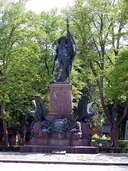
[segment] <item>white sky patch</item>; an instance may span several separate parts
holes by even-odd
[[[27,2],[26,7],[28,10],[31,10],[37,13],[39,13],[43,11],[46,11],[56,8],[60,10],[64,8],[64,7],[71,6],[72,6],[75,0],[31,0]]]

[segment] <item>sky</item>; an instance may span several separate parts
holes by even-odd
[[[37,13],[40,13],[42,11],[46,11],[50,10],[54,8],[58,8],[60,10],[65,7],[70,6],[73,4],[74,0],[31,0],[27,2],[26,7],[28,10],[31,10]]]

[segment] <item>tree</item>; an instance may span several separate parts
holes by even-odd
[[[110,97],[111,99],[115,99],[117,101],[122,101],[122,102],[127,100],[128,96],[127,92],[128,88],[127,83],[127,74],[128,66],[127,62],[128,54],[128,48],[125,48],[121,49],[117,59],[116,58],[115,66],[111,72],[108,74],[110,75],[111,87],[108,87],[106,91],[109,98]]]
[[[21,23],[22,23],[22,19],[19,17],[21,17],[23,8],[22,7],[17,5],[14,11],[14,6],[12,6],[12,11],[9,9],[5,9],[4,13],[1,13],[0,31],[0,59],[1,63],[0,72],[0,95],[1,93],[0,100],[0,115],[2,119],[4,117],[5,109],[5,102],[6,102],[8,98],[6,90],[7,80],[6,71],[7,73],[8,64],[10,60],[10,56],[11,50],[13,46],[16,42],[17,41],[16,34],[15,34],[17,29],[18,32],[18,28]],[[8,20],[9,18],[10,16],[10,21]]]
[[[81,70],[84,70],[81,75],[84,76],[85,87],[92,87],[90,93],[91,91],[92,100],[95,97],[100,109],[101,113],[104,113],[110,121],[111,119],[109,113],[108,104],[110,103],[110,99],[107,95],[105,91],[106,86],[109,85],[111,88],[111,83],[108,74],[110,70],[114,67],[114,63],[117,56],[122,45],[122,41],[125,37],[124,30],[126,29],[127,21],[127,8],[125,5],[123,0],[118,2],[116,1],[105,1],[107,0],[101,1],[97,0],[97,1],[92,0],[90,1],[81,0],[77,0],[76,5],[73,10],[72,14],[74,18],[74,25],[76,33],[78,45],[78,55],[79,59],[83,58],[83,63],[85,64]]]
[[[109,73],[110,77],[111,87],[107,87],[106,90],[107,96],[111,99],[113,99],[112,104],[109,104],[109,115],[111,123],[113,129],[112,130],[112,137],[113,141],[116,146],[118,145],[117,142],[118,138],[119,130],[121,123],[124,119],[128,113],[128,96],[127,92],[128,90],[127,79],[128,63],[127,65],[128,55],[128,49],[126,48],[125,48],[121,50],[116,61],[115,66],[111,72]]]
[[[52,67],[54,47],[54,42],[59,32],[57,26],[60,20],[57,20],[59,16],[56,16],[54,11],[51,13],[43,13],[40,15],[35,14],[31,12],[26,12],[23,5],[19,4],[11,4],[1,16],[2,18],[0,27],[1,41],[0,58],[2,62],[1,69],[1,94],[2,94],[0,103],[2,111],[1,114],[3,118],[3,115],[9,126],[14,126],[19,130],[23,130],[25,119],[25,115],[30,111],[32,106],[31,102],[32,100],[32,96],[37,95],[43,96],[46,103],[48,100],[48,88],[49,84],[52,80]],[[5,110],[2,109],[4,105]],[[46,109],[48,105],[47,103]]]

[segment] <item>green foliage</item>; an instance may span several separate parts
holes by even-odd
[[[96,0],[77,0],[75,5],[71,12],[73,19],[73,27],[74,35],[76,39],[78,48],[77,51],[77,58],[79,58],[79,66],[82,62],[82,68],[80,73],[81,79],[84,84],[85,88],[90,92],[91,99],[97,103],[99,107],[98,113],[106,113],[106,106],[112,99],[105,90],[109,87],[111,93],[115,90],[111,90],[112,84],[109,77],[113,74],[111,73],[115,66],[114,65],[118,54],[120,50],[121,43],[121,39],[125,39],[124,29],[126,31],[127,19],[127,7],[123,0],[117,2],[105,0],[104,1]],[[121,91],[120,96],[123,95]],[[122,91],[122,89],[119,90]],[[116,80],[117,76],[115,79]]]
[[[128,149],[128,140],[119,140],[118,143],[119,143],[119,147],[123,148]]]
[[[128,140],[118,140],[118,142],[121,154],[122,153],[127,153],[128,151]]]
[[[4,117],[9,124],[18,127],[23,127],[25,116],[28,112],[32,110],[32,106],[31,102],[34,95],[38,95],[42,96],[45,103],[46,111],[48,104],[48,88],[50,83],[53,79],[52,75],[53,69],[52,62],[53,64],[53,54],[54,42],[58,37],[57,30],[59,33],[57,26],[59,22],[62,22],[62,19],[60,19],[53,13],[43,13],[40,15],[35,14],[31,12],[26,12],[22,4],[11,4],[4,12],[1,16],[0,31],[0,59],[1,63],[0,68],[0,89],[1,93],[0,100],[2,104],[2,100],[6,107],[5,115]],[[45,23],[47,18],[47,25]]]
[[[92,137],[92,139],[98,141],[102,141],[103,140],[104,141],[108,141],[112,139],[108,136],[104,135],[100,135],[94,134]]]
[[[107,93],[110,98],[124,101],[127,99],[128,95],[127,92],[128,94],[128,79],[127,81],[128,74],[127,76],[128,70],[128,62],[127,64],[128,56],[128,48],[125,48],[121,50],[118,57],[117,58],[115,65],[115,66],[111,72],[109,73],[110,77],[111,87],[108,87],[107,89]]]

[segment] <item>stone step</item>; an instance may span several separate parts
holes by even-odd
[[[47,146],[31,145],[24,145],[26,146],[21,146],[20,148],[20,152],[26,152],[41,153],[63,153],[61,152],[70,153],[82,153],[91,154],[95,154],[99,152],[99,148],[98,147],[90,146]]]

